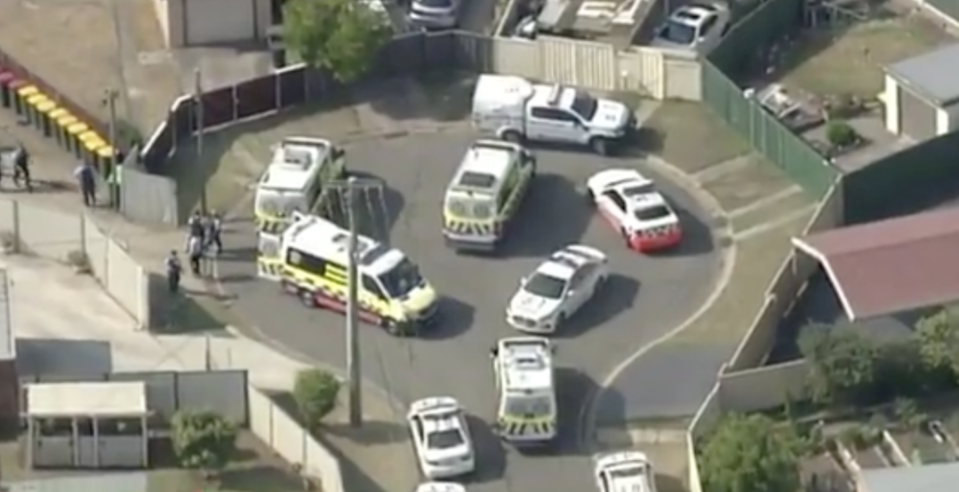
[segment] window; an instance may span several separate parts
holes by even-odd
[[[536,107],[531,110],[531,116],[534,118],[548,120],[558,122],[576,122],[579,120],[574,116],[565,111],[559,109],[546,107]]]
[[[582,117],[585,121],[591,121],[597,111],[598,105],[597,100],[590,96],[588,93],[577,91],[571,106],[571,109]]]
[[[626,197],[634,197],[655,192],[655,186],[651,183],[641,185],[635,185],[626,187],[621,190],[622,194]]]
[[[504,400],[504,413],[507,415],[528,418],[541,418],[553,416],[553,403],[552,398],[544,395],[512,395]]]
[[[658,37],[672,43],[683,45],[692,45],[696,38],[696,29],[687,24],[671,19],[659,30]]]
[[[622,196],[620,196],[617,192],[613,191],[609,191],[603,194],[610,200],[611,200],[614,205],[622,211],[625,211],[626,207],[625,201]]]
[[[362,286],[365,291],[377,297],[381,298],[385,298],[382,290],[376,280],[371,277],[367,275],[362,275]]]
[[[420,274],[418,267],[407,258],[403,258],[396,266],[380,275],[379,279],[383,286],[384,292],[389,298],[398,299],[408,295],[412,290],[425,284],[425,281]]]
[[[451,8],[453,4],[452,0],[416,0],[414,5],[423,7],[428,8],[433,8],[444,9]]]
[[[634,214],[637,219],[641,221],[646,221],[659,219],[667,217],[671,215],[671,211],[665,205],[658,205],[660,206],[655,206],[638,210]]]
[[[456,447],[462,445],[465,441],[461,432],[458,428],[449,428],[439,431],[435,431],[428,434],[426,439],[428,449],[442,450]]]
[[[563,279],[539,273],[534,273],[528,280],[524,286],[526,291],[534,295],[550,299],[557,299],[561,298],[566,289],[567,282]]]
[[[326,272],[326,262],[322,259],[294,248],[288,248],[286,262],[293,267],[300,268],[315,275],[324,276]]]

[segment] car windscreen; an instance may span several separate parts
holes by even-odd
[[[389,297],[394,299],[401,298],[407,295],[414,289],[426,283],[419,271],[418,266],[410,261],[408,258],[403,258],[396,266],[380,275],[379,280],[385,292]]]
[[[621,466],[611,470],[608,472],[611,478],[630,478],[645,475],[645,466],[638,464],[634,466]]]
[[[459,446],[464,443],[464,438],[459,428],[455,427],[449,427],[441,430],[429,432],[426,437],[427,448],[443,450]],[[456,414],[444,414],[440,415],[423,417],[425,421],[434,420],[438,423],[448,421],[458,418]]]
[[[655,186],[651,183],[640,185],[633,185],[627,186],[621,189],[621,192],[623,196],[628,198],[656,192],[655,191]]]
[[[671,210],[663,205],[640,209],[635,211],[634,215],[638,220],[647,221],[661,219],[671,215]]]
[[[659,37],[669,42],[684,45],[692,45],[696,37],[696,30],[691,26],[671,20],[668,20],[664,26],[659,30]]]
[[[535,273],[529,278],[524,286],[525,291],[537,296],[549,299],[559,299],[565,290],[566,286],[566,280],[541,273]]]
[[[474,193],[470,195],[458,194],[449,197],[446,202],[446,207],[448,212],[457,218],[477,220],[489,220],[494,218],[496,200],[492,195],[483,193]]]
[[[597,110],[598,104],[597,100],[585,92],[580,91],[576,91],[576,94],[572,102],[571,109],[579,115],[586,121],[591,121],[593,118]]]

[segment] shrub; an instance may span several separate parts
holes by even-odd
[[[218,413],[210,411],[203,411],[195,412],[187,410],[181,410],[176,413],[172,420],[172,439],[173,447],[179,462],[184,468],[199,469],[206,475],[210,472],[223,469],[229,461],[235,450],[237,433],[237,427],[233,422]]]
[[[859,138],[856,132],[847,122],[840,120],[829,121],[826,129],[828,142],[834,147],[845,147],[853,144],[857,142]]]
[[[296,377],[293,392],[293,396],[304,424],[311,429],[315,429],[321,421],[335,406],[341,383],[333,374],[319,369],[312,368],[299,371]]]

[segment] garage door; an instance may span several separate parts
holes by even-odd
[[[899,87],[900,114],[900,129],[901,133],[919,141],[925,140],[936,136],[936,109],[932,106],[913,94],[908,90]]]
[[[256,34],[254,0],[183,0],[185,4],[186,42],[191,45],[240,41],[254,39]]]

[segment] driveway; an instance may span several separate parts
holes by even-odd
[[[435,332],[422,339],[395,339],[375,327],[364,326],[361,332],[363,376],[381,386],[404,402],[430,395],[454,395],[482,421],[494,419],[496,401],[487,352],[498,338],[517,334],[504,323],[503,312],[507,300],[517,287],[519,279],[558,246],[578,241],[596,246],[608,253],[613,274],[602,297],[593,301],[557,336],[558,390],[560,394],[561,443],[556,455],[531,457],[499,452],[499,442],[481,424],[478,439],[486,463],[471,490],[502,489],[504,473],[508,473],[508,488],[516,490],[586,490],[591,486],[586,461],[577,448],[581,407],[598,383],[617,363],[671,329],[700,307],[712,290],[720,269],[720,251],[712,244],[708,215],[689,194],[636,159],[622,160],[569,151],[539,150],[539,174],[501,255],[496,258],[461,257],[444,247],[440,231],[442,191],[473,137],[467,134],[410,136],[355,142],[347,148],[349,169],[385,180],[387,187],[382,196],[370,194],[368,204],[381,220],[367,221],[367,232],[386,237],[418,262],[422,271],[444,297],[442,322]],[[345,364],[343,317],[325,311],[304,309],[295,298],[284,296],[275,284],[255,279],[253,256],[256,242],[252,226],[244,222],[224,238],[229,249],[218,264],[224,290],[234,298],[233,308],[270,339],[304,356],[342,368]],[[584,198],[583,183],[594,172],[610,166],[634,166],[655,179],[674,202],[686,225],[686,241],[678,252],[650,258],[626,251],[620,239],[597,217]]]

